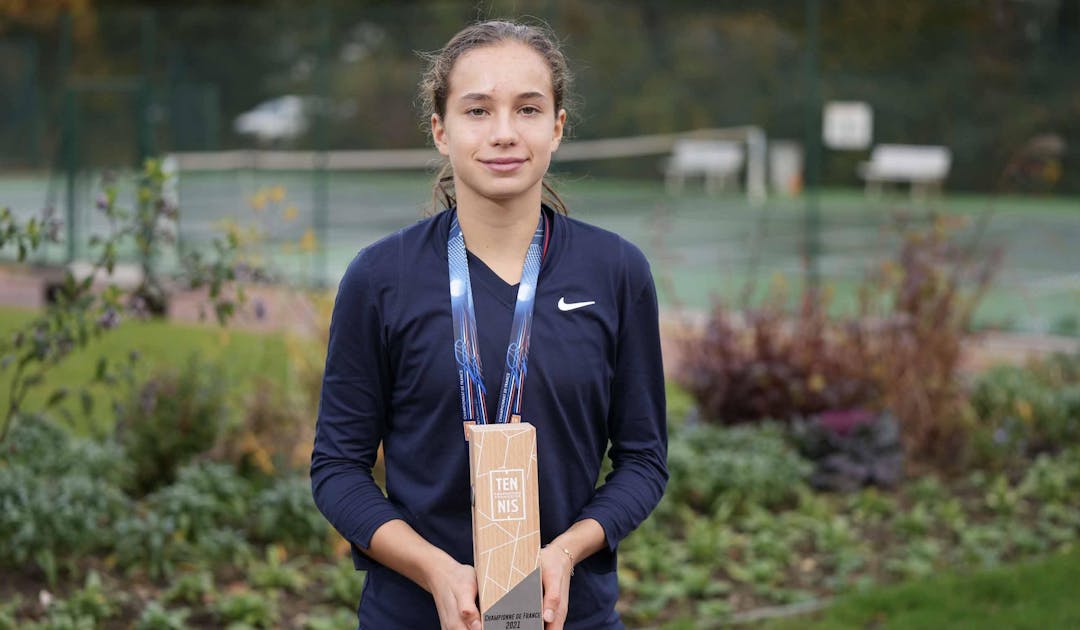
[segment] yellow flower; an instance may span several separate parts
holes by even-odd
[[[280,185],[275,185],[267,191],[270,201],[277,203],[283,201],[286,195],[286,190],[284,186]]]
[[[349,553],[351,549],[351,543],[342,537],[335,531],[328,528],[327,536],[330,538],[332,547],[337,555],[340,556]]]
[[[770,289],[774,291],[782,292],[787,290],[788,285],[786,276],[780,272],[774,272],[770,278]]]
[[[236,221],[233,218],[227,217],[214,222],[214,227],[219,231],[228,231],[238,225]]]
[[[1062,175],[1062,169],[1061,165],[1058,161],[1054,160],[1046,163],[1043,169],[1043,173],[1042,173],[1044,180],[1052,184],[1057,183],[1060,179]]]
[[[269,559],[276,563],[283,563],[288,557],[287,551],[281,544],[272,544],[267,550],[267,555]]]
[[[259,470],[265,474],[270,475],[274,473],[274,466],[270,456],[266,449],[260,446],[248,455],[252,458],[252,464]]]
[[[1015,402],[1015,408],[1017,413],[1024,422],[1029,423],[1033,422],[1033,405],[1027,400],[1020,399]]]
[[[258,190],[251,198],[249,202],[252,208],[257,211],[261,211],[265,209],[267,202],[267,193],[263,190]]]
[[[292,221],[298,218],[299,212],[297,206],[291,204],[285,208],[283,212],[283,219],[286,221]]]
[[[313,253],[317,248],[318,244],[313,228],[308,228],[304,233],[299,242],[299,248],[306,253]]]

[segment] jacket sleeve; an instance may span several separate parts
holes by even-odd
[[[666,409],[663,368],[660,342],[657,298],[654,283],[643,255],[630,245],[631,256],[637,257],[637,296],[627,303],[620,326],[611,402],[607,421],[610,444],[609,454],[613,468],[579,517],[596,519],[604,529],[609,554],[601,553],[598,561],[614,552],[619,542],[645,520],[661,499],[668,479]]]
[[[333,310],[310,469],[313,497],[318,508],[343,537],[356,547],[367,549],[378,526],[401,516],[374,481],[372,468],[376,461],[379,444],[386,430],[391,380],[380,297],[373,287],[373,275],[370,262],[362,251],[349,266],[339,286]],[[358,566],[370,565],[366,558],[354,553]]]

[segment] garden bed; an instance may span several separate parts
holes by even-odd
[[[709,627],[744,612],[784,604],[813,601],[878,585],[930,576],[947,569],[993,567],[1075,546],[1080,534],[1080,449],[1074,447],[994,471],[980,470],[948,479],[923,474],[891,492],[870,488],[847,494],[816,493],[804,481],[812,465],[799,457],[777,424],[729,429],[677,420],[685,414],[684,398],[673,388],[672,479],[661,507],[620,548],[621,613],[629,626]],[[126,470],[113,448],[74,438],[57,439],[53,429],[25,420],[9,438],[0,463],[0,493],[5,531],[18,531],[0,548],[0,627],[37,628],[93,627],[114,628],[352,628],[363,575],[353,570],[345,547],[314,509],[303,474],[246,479],[234,467],[200,458],[182,468],[175,481],[137,498],[124,490]]]

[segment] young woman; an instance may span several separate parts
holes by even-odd
[[[361,629],[481,628],[472,550],[468,448],[461,425],[470,407],[495,421],[505,365],[520,365],[522,419],[537,428],[544,627],[601,630],[623,627],[614,608],[618,597],[615,554],[618,542],[643,521],[661,498],[667,480],[665,400],[654,283],[642,252],[618,236],[567,217],[562,202],[543,181],[563,134],[568,73],[565,59],[548,33],[534,26],[494,21],[466,27],[432,58],[422,85],[433,141],[453,173],[435,183],[445,211],[368,246],[350,264],[340,284],[332,320],[311,470],[314,499],[328,520],[352,544],[355,565],[368,571],[358,613]],[[476,327],[479,362],[463,356],[453,304],[463,305]],[[459,369],[487,387],[474,402],[459,391]],[[384,450],[387,496],[376,486],[371,473],[380,443]],[[608,451],[614,469],[597,488],[604,450]],[[525,264],[531,247],[539,266]]]

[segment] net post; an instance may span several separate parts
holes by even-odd
[[[805,130],[806,138],[806,175],[805,188],[806,200],[804,224],[804,261],[809,295],[814,296],[820,282],[819,260],[820,254],[820,214],[818,192],[820,181],[821,142],[820,125],[821,120],[820,89],[821,78],[819,61],[821,0],[806,0],[806,23],[805,78],[807,90]]]
[[[328,225],[329,221],[328,142],[327,115],[326,111],[330,98],[329,64],[331,55],[330,38],[331,8],[324,3],[317,8],[321,44],[319,48],[318,63],[316,74],[316,91],[318,102],[316,106],[316,150],[314,156],[313,208],[314,212],[314,231],[317,236],[316,247],[313,253],[315,257],[312,284],[320,288],[325,284],[328,276]]]
[[[62,149],[62,159],[65,177],[65,225],[66,238],[65,263],[69,264],[74,261],[76,254],[76,206],[77,149],[76,142],[77,129],[76,94],[71,82],[72,44],[73,30],[71,13],[69,9],[62,14],[61,23],[59,61],[60,75],[63,81],[61,145]]]
[[[751,203],[756,206],[762,204],[767,198],[766,176],[767,146],[766,136],[762,129],[756,126],[749,126],[746,132],[747,155],[746,170],[746,191]]]
[[[137,168],[142,168],[146,160],[155,152],[151,115],[151,111],[153,94],[151,80],[154,62],[157,24],[155,9],[145,9],[140,12],[140,27],[141,71],[137,91],[137,118],[138,122],[137,135],[137,153],[138,161]]]

